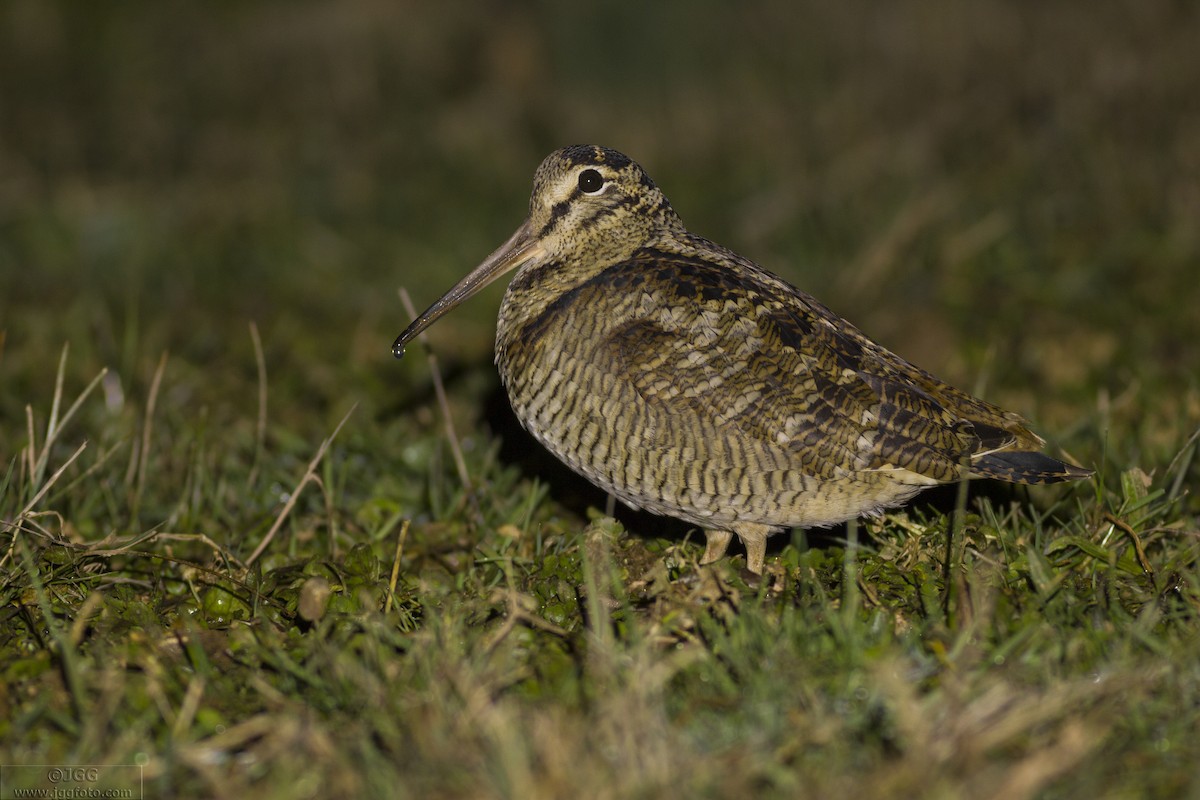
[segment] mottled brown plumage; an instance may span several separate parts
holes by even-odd
[[[970,476],[1033,484],[1084,478],[1091,472],[1038,453],[1044,442],[1018,416],[955,389],[873,342],[819,302],[744,257],[687,231],[665,198],[641,167],[619,152],[596,146],[573,146],[551,153],[536,171],[528,218],[512,237],[411,325],[393,345],[398,358],[409,340],[458,303],[501,274],[516,269],[499,311],[495,360],[516,415],[539,441],[576,471],[631,506],[682,519],[706,529],[705,564],[721,558],[734,532],[744,541],[751,571],[762,572],[767,535],[784,527],[830,525],[903,503],[924,488]]]

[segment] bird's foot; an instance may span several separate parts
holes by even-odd
[[[705,551],[700,561],[701,565],[711,564],[723,558],[733,535],[731,531],[725,530],[705,530],[706,542]]]
[[[732,526],[744,545],[747,553],[747,569],[756,575],[763,575],[767,538],[773,529],[769,526],[756,523],[740,523]]]

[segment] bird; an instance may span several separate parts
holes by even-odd
[[[1040,453],[1045,443],[1021,416],[954,388],[870,339],[818,300],[742,255],[689,231],[663,193],[639,164],[620,152],[600,145],[573,145],[549,154],[535,172],[527,217],[510,238],[415,319],[393,344],[393,356],[402,359],[407,344],[451,309],[502,275],[515,271],[498,309],[494,361],[516,416],[537,441],[574,471],[633,508],[680,519],[705,531],[704,566],[723,559],[734,534],[742,541],[750,573],[763,574],[768,535],[787,529],[831,526],[901,505],[926,488],[972,477],[1022,484],[1045,484],[1086,478],[1093,472]]]

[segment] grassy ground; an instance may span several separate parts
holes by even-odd
[[[476,5],[355,2],[125,5],[13,2],[0,11],[0,765],[142,764],[147,796],[642,797],[677,796],[1200,797],[1200,500],[1200,313],[1200,20],[1193,5],[1178,2],[801,4],[617,6],[584,14],[546,3]],[[802,285],[905,357],[1030,417],[1055,451],[1098,469],[1086,485],[1019,491],[977,484],[963,507],[953,488],[892,516],[835,531],[778,537],[770,580],[747,584],[742,556],[701,570],[695,532],[650,516],[603,517],[605,499],[561,473],[516,431],[489,360],[497,287],[431,331],[471,489],[464,488],[425,360],[393,361],[387,349],[407,320],[395,289],[428,303],[520,222],[534,166],[553,147],[588,140],[621,148],[646,165],[688,224]]]

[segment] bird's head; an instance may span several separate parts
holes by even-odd
[[[624,259],[662,234],[683,228],[669,203],[639,164],[618,151],[595,145],[577,145],[559,149],[545,158],[535,173],[528,216],[517,232],[415,320],[394,342],[393,354],[401,358],[407,343],[449,310],[507,272],[550,264],[558,268],[581,264],[599,267]]]

